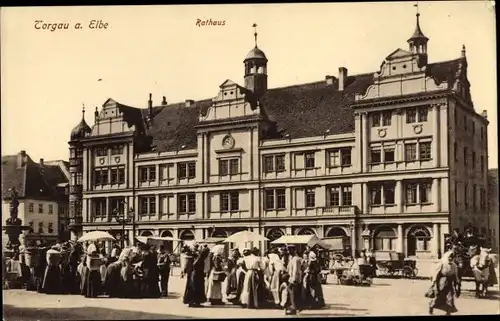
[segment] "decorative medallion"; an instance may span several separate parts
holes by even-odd
[[[423,128],[421,124],[416,124],[418,125],[414,125],[413,127],[415,134],[420,134],[422,132]]]
[[[104,158],[100,158],[99,161],[99,162],[102,166],[105,162],[105,159]]]
[[[115,162],[118,163],[120,162],[120,156],[116,156],[115,158]]]
[[[384,137],[387,135],[386,129],[384,127],[383,129],[379,129],[378,132],[379,137],[383,138]]]
[[[232,149],[234,147],[235,143],[235,142],[234,138],[230,135],[227,135],[223,138],[222,142],[222,146],[226,149]]]

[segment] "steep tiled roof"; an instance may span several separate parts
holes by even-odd
[[[364,92],[373,81],[373,74],[362,74],[348,77],[344,91],[337,91],[338,85],[335,81],[332,85],[327,85],[326,81],[281,88],[271,89],[262,97],[261,102],[270,119],[276,122],[276,132],[265,138],[282,137],[287,134],[294,138],[323,135],[328,128],[331,134],[338,134],[354,131],[354,115],[350,105],[354,100],[355,93]]]
[[[34,161],[26,154],[24,166],[19,167],[17,163],[18,155],[10,155],[6,156],[2,156],[2,196],[4,199],[10,197],[9,189],[13,187],[15,188],[20,198],[47,199],[57,199],[63,196],[57,188],[57,185],[61,183],[67,183],[68,179],[58,165],[45,165],[41,166]]]
[[[330,86],[324,81],[310,83],[286,87],[269,89],[261,99],[262,111],[276,125],[262,138],[280,138],[287,134],[294,138],[323,135],[327,129],[331,135],[352,132],[354,128],[354,114],[350,106],[356,93],[364,93],[373,82],[373,73],[348,76],[343,91],[338,91],[338,84],[336,78]],[[148,108],[135,108],[120,104],[120,109],[124,114],[124,120],[137,126],[139,134],[146,133],[152,140],[153,149],[158,152],[179,150],[183,145],[187,149],[195,148],[197,144],[197,136],[195,127],[198,123],[200,113],[205,115],[212,102],[212,98],[193,102],[188,108],[185,102],[153,107],[151,120]],[[456,80],[461,60],[457,59],[427,65],[426,75],[431,76],[439,83],[446,81],[451,86]]]

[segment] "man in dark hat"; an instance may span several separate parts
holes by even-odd
[[[161,296],[166,297],[168,296],[168,284],[170,272],[170,257],[164,245],[160,245],[159,250],[158,259],[158,263],[160,278],[160,286]]]

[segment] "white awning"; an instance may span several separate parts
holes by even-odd
[[[271,244],[305,244],[311,247],[317,244],[320,240],[316,235],[284,235],[276,240],[271,242]]]

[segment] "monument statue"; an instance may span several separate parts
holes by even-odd
[[[9,209],[10,209],[10,217],[6,220],[5,225],[3,228],[8,237],[8,241],[6,245],[7,250],[10,250],[16,252],[20,245],[19,237],[22,233],[22,231],[27,228],[22,225],[22,220],[18,218],[18,209],[19,205],[18,194],[15,188],[9,189],[11,198]]]

